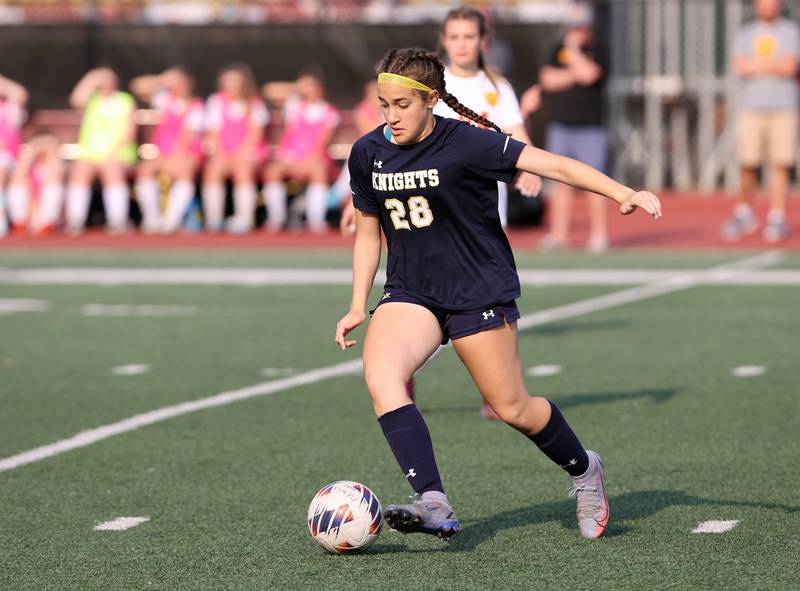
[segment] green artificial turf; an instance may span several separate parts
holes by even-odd
[[[605,538],[592,542],[578,537],[568,478],[518,432],[478,418],[479,396],[451,349],[444,352],[417,380],[418,403],[430,427],[444,481],[465,530],[451,542],[384,531],[371,551],[361,556],[327,556],[309,537],[305,521],[308,503],[318,488],[335,479],[361,480],[385,503],[402,501],[410,492],[383,439],[360,377],[345,376],[175,418],[0,474],[0,589],[629,589],[793,589],[800,580],[800,517],[797,385],[798,287],[702,286],[545,325],[520,334],[520,353],[525,367],[558,363],[561,374],[526,378],[531,392],[548,396],[558,404],[586,446],[604,455],[612,517]],[[260,287],[164,286],[0,286],[0,297],[49,300],[49,312],[0,315],[0,459],[149,410],[267,381],[263,368],[314,369],[357,358],[358,350],[342,354],[332,343],[333,327],[350,299],[346,286]],[[563,255],[564,268],[701,268],[730,260],[728,256],[651,257],[641,253],[627,260]],[[114,254],[86,258],[28,254],[20,265],[199,266],[202,257],[176,254],[154,260]],[[195,305],[193,317],[99,318],[80,314],[84,303]],[[525,289],[520,306],[523,315],[621,289],[588,286]],[[151,521],[122,532],[94,532],[94,524],[122,516],[149,516]],[[704,520],[740,520],[736,528],[724,534],[691,534],[691,530]],[[291,265],[343,267],[344,257],[295,254]],[[113,377],[110,368],[131,363],[151,364],[150,372],[137,376]],[[764,365],[765,375],[735,378],[730,371],[739,365]],[[248,259],[248,266],[278,266],[278,255]],[[208,266],[236,264],[223,253],[204,259]]]

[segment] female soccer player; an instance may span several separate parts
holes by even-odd
[[[527,144],[532,144],[527,134],[517,98],[510,83],[487,64],[484,55],[488,39],[488,28],[486,18],[483,13],[472,7],[465,6],[449,11],[444,21],[439,41],[446,54],[448,63],[445,69],[445,82],[448,89],[470,110],[493,122],[512,137]],[[522,171],[518,176],[516,187],[527,196],[536,196],[541,188],[541,178]],[[498,185],[498,204],[501,223],[504,228],[507,224],[508,187],[501,181]],[[458,112],[441,100],[434,109],[434,114],[482,125],[473,121],[463,113]]]
[[[206,114],[208,157],[203,178],[203,204],[206,228],[214,233],[220,231],[223,225],[225,202],[225,179],[232,175],[234,186],[234,217],[228,222],[227,229],[234,233],[244,233],[253,229],[256,201],[255,171],[267,156],[267,148],[264,138],[264,128],[270,120],[265,104],[260,100],[252,71],[246,64],[235,64],[223,69],[218,78],[218,92],[208,98]]]
[[[128,170],[136,160],[135,128],[134,118],[135,102],[132,96],[119,90],[119,81],[115,72],[109,68],[98,68],[88,72],[75,87],[70,98],[72,108],[85,110],[79,134],[79,158],[72,166],[69,177],[66,202],[66,219],[68,232],[79,235],[83,230],[90,205],[91,185],[96,175],[101,177],[103,187],[103,201],[109,232],[121,233],[127,230],[130,194],[126,178]]]
[[[22,231],[26,229],[35,234],[45,234],[54,230],[60,219],[63,202],[63,188],[64,166],[59,153],[60,145],[58,138],[48,132],[40,132],[27,141],[26,149],[20,151],[19,157],[14,167],[8,191],[8,203],[10,219],[15,230]]]
[[[137,171],[136,194],[143,216],[142,228],[146,232],[172,233],[178,230],[195,192],[195,177],[202,158],[203,101],[193,95],[194,79],[185,69],[174,67],[156,75],[146,75],[135,78],[131,84],[131,91],[140,99],[150,103],[158,113],[158,124],[151,141],[158,151],[152,159],[144,160],[140,163]],[[172,183],[165,213],[162,218],[158,174],[166,175]]]
[[[7,78],[0,76],[0,237],[8,232],[8,222],[5,209],[5,195],[6,183],[18,156],[21,140],[20,129],[26,118],[25,108],[28,98],[28,92],[23,86]]]
[[[427,427],[421,415],[408,396],[405,383],[443,341],[450,340],[483,397],[506,423],[526,435],[552,460],[573,477],[580,534],[593,539],[602,533],[610,516],[600,455],[585,450],[555,405],[542,397],[531,397],[526,390],[518,352],[516,299],[521,292],[511,248],[499,222],[496,181],[509,181],[521,170],[597,192],[619,203],[622,215],[641,207],[656,218],[661,216],[660,200],[649,192],[636,192],[616,182],[587,165],[528,146],[503,134],[433,115],[433,109],[440,98],[488,128],[491,122],[464,107],[446,90],[443,67],[436,55],[416,49],[390,50],[378,66],[379,98],[386,124],[357,140],[349,160],[357,222],[353,267],[354,278],[350,309],[336,326],[335,341],[344,350],[358,343],[346,335],[364,322],[366,305],[380,259],[382,229],[388,244],[387,282],[366,333],[363,356],[365,378],[379,423],[405,477],[418,495],[412,504],[387,506],[384,516],[389,526],[403,532],[422,532],[446,538],[459,532],[460,525],[444,492]]]
[[[286,127],[278,147],[276,158],[266,167],[264,195],[267,207],[267,230],[274,232],[281,230],[287,220],[287,192],[283,181],[290,179],[309,184],[306,193],[306,215],[308,228],[313,232],[324,232],[327,227],[325,219],[329,189],[327,181],[333,164],[327,150],[334,132],[340,121],[338,111],[325,100],[325,88],[321,75],[310,69],[299,76],[296,82],[274,82],[264,85],[263,94],[270,103],[283,107],[284,117]]]

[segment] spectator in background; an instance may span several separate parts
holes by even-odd
[[[131,90],[139,99],[148,102],[158,112],[159,122],[151,140],[157,151],[152,158],[141,161],[138,167],[135,191],[143,217],[142,228],[147,233],[157,232],[172,233],[179,229],[195,192],[195,179],[202,157],[203,101],[193,95],[194,79],[187,71],[179,67],[173,67],[160,74],[139,76],[131,82]],[[168,177],[172,183],[165,212],[161,216],[159,174]]]
[[[355,108],[355,122],[359,137],[373,130],[385,121],[379,108],[377,89],[377,81],[373,79],[364,84],[364,93],[362,99]],[[342,208],[340,223],[340,230],[343,235],[353,234],[355,230],[355,209],[352,202],[352,193],[350,187],[349,166],[345,163],[337,180],[334,185],[334,190]]]
[[[116,74],[112,69],[104,67],[89,71],[79,82],[71,94],[70,103],[73,109],[83,109],[84,113],[78,139],[78,159],[74,162],[70,171],[67,191],[66,214],[67,231],[72,234],[80,234],[84,228],[90,204],[91,187],[95,177],[99,175],[103,186],[103,202],[109,232],[115,234],[127,231],[130,195],[127,180],[127,172],[136,160],[135,126],[134,119],[135,101],[131,95],[118,89],[119,82]]]
[[[294,82],[274,82],[265,84],[262,90],[269,103],[283,108],[285,128],[274,160],[266,167],[264,195],[267,207],[267,230],[274,232],[281,230],[287,221],[287,192],[284,181],[293,180],[308,184],[305,195],[306,201],[306,218],[308,229],[314,232],[324,232],[327,227],[325,218],[328,198],[328,180],[333,164],[327,150],[340,120],[339,112],[325,98],[325,89],[322,75],[313,68],[309,68]]]
[[[443,23],[439,41],[447,56],[445,71],[445,82],[448,92],[465,106],[493,122],[514,138],[527,144],[531,143],[524,126],[524,122],[515,92],[508,81],[486,64],[484,54],[488,40],[488,25],[483,13],[474,8],[465,6],[448,11]],[[525,196],[536,196],[541,188],[541,178],[522,171],[517,177],[515,185]],[[507,226],[508,190],[506,183],[498,182],[498,211],[502,227]],[[449,118],[460,119],[476,126],[470,119],[454,111],[443,99],[434,106],[434,114]]]
[[[207,146],[209,156],[204,170],[202,195],[206,228],[212,232],[219,232],[223,227],[225,208],[225,179],[232,177],[234,188],[234,215],[227,223],[227,230],[233,233],[245,233],[251,230],[254,224],[257,193],[255,179],[257,167],[265,160],[268,153],[263,130],[269,121],[268,111],[260,98],[252,71],[246,64],[235,64],[225,68],[218,77],[218,91],[207,100],[206,110]]]
[[[8,220],[6,214],[6,203],[5,192],[8,179],[19,153],[21,135],[20,130],[26,118],[26,112],[25,108],[28,98],[27,90],[21,85],[0,75],[0,237],[8,232]]]
[[[61,143],[57,137],[48,133],[39,133],[30,139],[21,151],[13,172],[8,192],[8,204],[12,227],[20,231],[26,229],[35,234],[43,234],[51,232],[59,224],[63,202],[64,165],[59,152]]]
[[[758,229],[758,223],[752,207],[753,196],[756,191],[758,168],[764,164],[769,164],[770,196],[770,209],[763,232],[764,239],[769,242],[776,242],[787,237],[788,229],[785,219],[786,202],[789,188],[789,170],[796,164],[798,133],[798,88],[796,79],[800,54],[800,29],[797,24],[781,16],[781,0],[754,0],[757,20],[744,26],[740,31],[733,59],[733,71],[743,80],[740,103],[738,145],[741,183],[740,194],[731,217],[722,227],[722,238],[732,242]]]
[[[592,29],[592,14],[589,6],[581,5],[572,13],[568,30],[562,42],[555,49],[549,63],[541,68],[538,80],[549,102],[552,119],[548,130],[547,151],[576,159],[602,171],[607,169],[608,147],[604,121],[604,90],[607,68],[607,58],[604,48],[595,40]],[[590,220],[590,237],[587,247],[590,252],[599,253],[608,249],[606,204],[603,198],[556,182],[549,196],[551,204],[550,233],[542,239],[542,247],[546,250],[559,249],[567,244],[572,210],[572,202],[577,193],[586,193],[589,200]]]

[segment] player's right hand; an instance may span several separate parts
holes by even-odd
[[[351,199],[343,208],[341,214],[340,231],[343,236],[347,236],[355,233],[356,229],[356,211]]]
[[[337,323],[335,341],[343,351],[352,346],[357,344],[358,340],[347,340],[345,337],[355,328],[364,323],[366,316],[364,312],[351,310]]]

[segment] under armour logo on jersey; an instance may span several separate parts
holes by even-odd
[[[391,293],[390,292],[386,292],[382,295],[381,299],[382,301],[390,298],[391,297]]]
[[[383,162],[379,160],[374,162],[374,167],[378,169],[381,169],[383,165]]]
[[[405,476],[407,479],[413,477],[414,477],[417,475],[414,469],[412,468],[410,468],[408,472]]]
[[[490,318],[494,318],[495,316],[493,309],[488,310],[490,311],[484,312],[482,313],[483,315],[484,320],[488,320]]]
[[[567,467],[573,466],[577,464],[577,460],[574,458],[564,465],[559,466],[563,468],[569,468]]]

